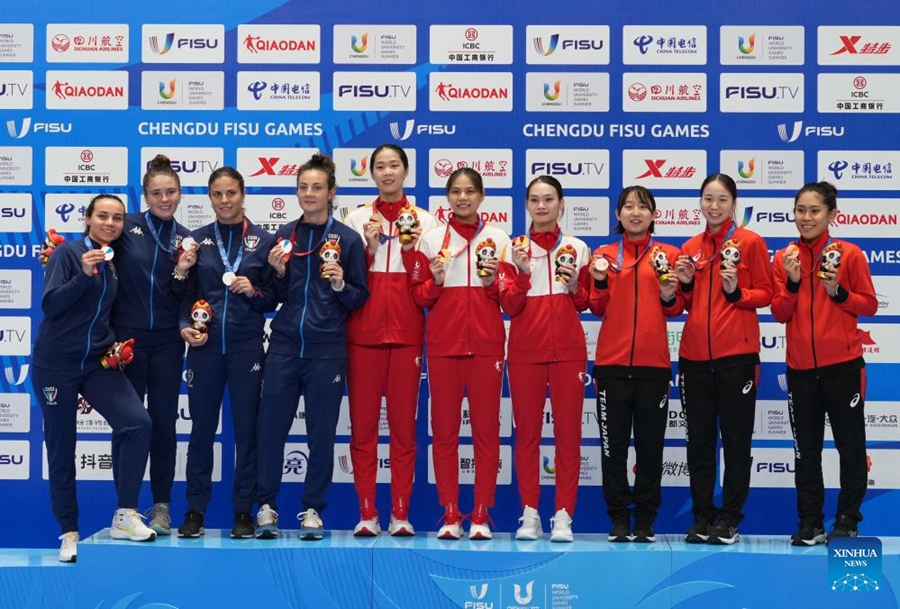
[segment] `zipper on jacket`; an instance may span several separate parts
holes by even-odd
[[[466,297],[467,319],[472,319],[471,310],[472,287],[471,280],[471,241],[467,241],[466,249],[467,257],[467,292]],[[472,338],[472,324],[466,324],[468,337],[467,346],[468,350],[467,355],[474,355],[471,347],[473,343]],[[446,284],[446,271],[445,273],[444,283]]]
[[[553,334],[553,330],[555,323],[551,307],[547,312],[549,319],[547,323],[547,327],[550,334],[551,361],[557,361],[556,345]],[[549,286],[548,293],[551,298],[550,301],[552,304],[553,289],[556,282],[555,275],[552,270],[552,266],[550,261],[553,253],[552,251],[548,251],[545,257],[547,267],[548,285]],[[568,288],[565,288],[565,293],[568,294]],[[527,292],[526,294],[526,304],[527,302]]]
[[[103,287],[97,305],[97,309],[94,316],[89,325],[87,333],[87,340],[86,349],[81,361],[80,368],[83,373],[85,366],[85,362],[90,352],[92,344],[91,335],[92,337],[92,330],[98,319],[101,311],[103,300],[106,291],[107,283],[106,273],[104,268],[103,277]]]
[[[230,291],[229,286],[225,286],[225,296],[222,316],[221,325],[221,351],[222,355],[226,355],[226,329],[225,331],[227,316],[229,295]],[[226,259],[230,261],[230,251],[232,246],[233,232],[231,227],[229,227],[229,239],[228,248],[226,251]],[[239,269],[235,269],[236,272]]]
[[[638,247],[636,244],[634,253],[635,257],[635,263],[632,269],[634,276],[634,296],[633,327],[632,340],[629,364],[629,371],[628,378],[632,379],[634,355],[636,342],[636,338],[638,314],[639,277],[638,252]]]
[[[814,314],[815,304],[814,295],[815,291],[812,279],[813,276],[814,278],[815,268],[810,274],[809,289],[810,287],[810,335],[811,349],[816,379],[819,380],[818,364],[815,343],[815,335]],[[811,260],[815,260],[812,248],[807,244],[806,246],[810,253]]]
[[[299,327],[300,340],[301,344],[300,356],[302,359],[305,355],[305,341],[304,326],[307,309],[309,305],[308,294],[311,272],[311,264],[312,254],[306,256],[307,268],[304,289],[304,300]],[[307,247],[307,251],[312,250],[313,240],[313,231],[310,227]]]
[[[715,238],[712,238],[713,252],[713,257],[707,267],[709,270],[709,283],[708,290],[707,327],[708,349],[710,363],[713,359],[713,354],[711,334],[712,316],[712,304],[713,282],[713,266],[715,263],[714,256],[716,251],[717,251]]]
[[[155,282],[155,272],[159,250],[154,241],[154,256],[150,274],[150,285],[149,304],[150,322],[149,329],[154,330],[154,304]],[[151,225],[150,230],[155,230]]]

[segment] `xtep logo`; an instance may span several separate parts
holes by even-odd
[[[298,167],[294,164],[287,164],[279,168],[275,167],[280,160],[280,157],[272,157],[268,158],[264,157],[258,157],[260,164],[260,169],[249,176],[252,177],[263,175],[275,176],[296,175]]]
[[[696,173],[696,167],[692,166],[679,166],[668,168],[663,174],[663,166],[667,163],[666,159],[644,159],[647,169],[643,174],[636,176],[636,179],[652,178],[665,179],[673,179],[692,178]]]
[[[159,91],[160,97],[167,100],[171,100],[175,96],[176,90],[176,80],[172,79],[167,86],[164,81],[159,81]]]
[[[351,35],[351,47],[355,53],[362,53],[367,50],[368,42],[368,32],[364,32],[358,39],[356,35]]]
[[[554,34],[549,37],[549,42],[546,48],[544,46],[542,37],[537,37],[533,39],[533,44],[537,53],[544,56],[548,56],[555,52],[559,39],[559,34]]]
[[[755,33],[751,33],[746,41],[743,36],[738,36],[738,47],[741,53],[746,55],[752,53],[755,48]]]
[[[153,36],[149,37],[149,44],[153,53],[161,55],[167,53],[171,50],[174,40],[174,32],[169,32],[165,37],[162,46],[160,46],[158,36]]]
[[[746,167],[743,160],[738,160],[738,172],[741,177],[747,179],[751,178],[754,174],[755,170],[755,158],[752,158],[747,162]]]
[[[636,179],[640,179],[650,177],[662,178],[663,176],[661,170],[666,161],[665,159],[659,159],[655,160],[649,159],[644,159],[648,169],[646,172],[636,177]]]
[[[856,46],[863,37],[860,35],[854,35],[850,36],[839,36],[842,46],[837,50],[831,53],[832,56],[839,55],[844,53],[853,54],[872,54],[881,55],[886,54],[891,51],[892,45],[888,42],[877,42],[865,43],[861,49],[857,50]]]
[[[543,83],[543,89],[544,97],[549,101],[555,101],[559,98],[560,94],[560,87],[562,81],[558,80],[553,83]]]
[[[361,177],[365,175],[367,171],[367,164],[368,160],[364,157],[358,161],[355,159],[351,159],[351,173],[357,177]]]

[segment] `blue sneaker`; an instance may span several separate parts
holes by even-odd
[[[319,540],[323,539],[324,524],[316,509],[308,508],[307,510],[298,514],[298,518],[301,522],[300,534],[302,539],[307,541],[314,540]]]
[[[277,525],[278,519],[278,514],[271,508],[269,504],[263,504],[258,512],[257,516],[256,537],[259,539],[274,539],[278,537],[279,533]]]

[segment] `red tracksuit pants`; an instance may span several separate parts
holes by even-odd
[[[543,420],[543,410],[549,385],[555,446],[556,488],[555,507],[556,511],[565,508],[570,515],[574,515],[580,474],[580,452],[586,376],[584,360],[547,363],[509,363],[509,379],[515,428],[515,441],[514,454],[518,484],[522,505],[537,508],[540,495],[540,444]]]
[[[368,346],[348,344],[348,390],[351,424],[351,442],[350,447],[355,485],[361,508],[367,501],[369,506],[375,505],[378,458],[377,454],[382,395],[386,396],[387,416],[390,433],[390,460],[392,505],[397,508],[408,506],[413,484],[416,454],[416,419],[421,373],[423,345],[396,345]]]
[[[433,460],[440,505],[458,504],[459,478],[459,458],[458,449],[461,420],[461,403],[464,395],[468,396],[475,460],[475,506],[493,507],[499,466],[499,414],[504,362],[502,357],[472,355],[455,357],[428,356],[433,442]]]

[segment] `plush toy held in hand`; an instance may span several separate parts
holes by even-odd
[[[134,349],[135,339],[132,338],[122,342],[117,342],[113,344],[101,358],[101,363],[105,369],[116,369],[123,370],[134,358]]]
[[[191,327],[196,331],[195,338],[198,338],[209,331],[209,325],[213,316],[213,312],[211,307],[207,301],[200,299],[191,307],[191,316],[192,322]]]
[[[43,244],[43,248],[40,253],[39,258],[41,264],[46,265],[50,255],[55,251],[56,247],[65,241],[65,237],[57,233],[54,228],[50,228],[48,231]]]

